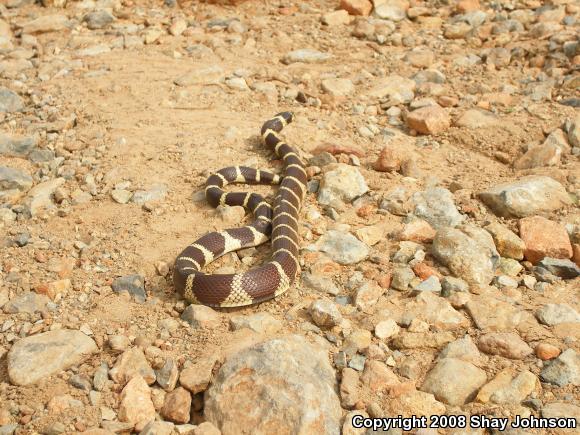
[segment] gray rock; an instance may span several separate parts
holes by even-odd
[[[313,301],[309,308],[309,311],[314,323],[320,327],[331,328],[338,325],[342,322],[342,315],[334,303],[326,299],[317,299],[319,300]]]
[[[580,406],[571,403],[559,402],[547,404],[542,407],[541,412],[542,417],[547,418],[555,418],[559,419],[566,418],[576,418],[576,425],[580,427]]]
[[[444,276],[441,282],[442,288],[442,294],[450,295],[451,293],[458,292],[469,292],[469,287],[468,283],[463,280],[462,279],[450,276]]]
[[[24,201],[33,217],[41,211],[46,209],[55,208],[53,201],[54,192],[65,183],[65,178],[57,178],[55,179],[40,183],[32,188],[28,193]]]
[[[173,358],[167,358],[163,366],[159,369],[155,371],[156,378],[156,382],[166,391],[171,391],[175,388],[177,381],[179,377],[179,370],[177,364]]]
[[[545,366],[540,375],[542,380],[562,387],[571,384],[575,386],[580,386],[580,355],[573,349],[567,349],[557,358]]]
[[[33,185],[33,180],[31,176],[24,172],[19,170],[4,166],[0,166],[0,191],[5,190],[10,190],[27,191]]]
[[[445,358],[439,361],[435,366],[427,375],[420,389],[425,392],[433,394],[437,400],[455,406],[460,406],[472,400],[481,386],[487,381],[487,377],[484,371],[469,362],[454,358]]]
[[[334,369],[330,366],[326,352],[318,347],[312,346],[304,337],[292,335],[263,342],[245,349],[227,359],[220,369],[216,378],[206,392],[204,414],[207,420],[220,429],[223,435],[240,434],[240,427],[251,427],[254,433],[270,433],[282,431],[297,433],[338,434],[340,431],[341,409]],[[254,412],[239,412],[243,409],[252,409]],[[232,403],[238,404],[233,408]]]
[[[17,94],[11,90],[4,87],[0,87],[0,112],[5,112],[9,113],[16,112],[21,112],[24,108],[24,103],[21,97]]]
[[[441,291],[442,287],[438,278],[432,275],[417,285],[413,289],[413,293],[429,292],[436,293]]]
[[[36,312],[46,311],[46,304],[51,301],[47,296],[32,292],[28,292],[15,297],[6,303],[3,308],[4,312],[9,314],[22,313],[28,313],[32,314]]]
[[[432,188],[425,191],[415,193],[412,197],[412,201],[414,205],[414,210],[413,214],[418,217],[423,219],[436,229],[444,227],[454,227],[460,224],[466,218],[459,213],[454,203],[452,193],[448,190],[444,188]]]
[[[125,204],[129,202],[133,195],[133,193],[128,190],[124,189],[115,189],[111,191],[111,196],[114,201],[121,204]]]
[[[499,216],[508,217],[524,217],[545,212],[550,212],[561,208],[572,203],[564,187],[558,182],[550,177],[542,176],[528,176],[515,181],[498,185],[479,194],[479,198]]]
[[[132,202],[142,205],[146,202],[150,202],[160,200],[166,196],[168,189],[167,185],[159,183],[152,186],[147,190],[136,190],[132,198]]]
[[[207,306],[190,304],[183,312],[180,318],[190,324],[192,328],[196,329],[201,328],[215,328],[221,324],[221,319],[217,312]]]
[[[491,330],[501,331],[512,330],[516,328],[524,318],[524,312],[507,302],[487,296],[482,295],[473,297],[466,303],[466,308],[468,313],[473,319],[477,327],[482,330],[490,329]]]
[[[409,287],[413,279],[415,279],[415,275],[413,271],[410,267],[406,266],[396,266],[393,270],[393,275],[391,283],[391,288],[402,291],[406,291]]]
[[[437,358],[439,360],[447,358],[453,358],[458,359],[478,365],[480,365],[482,361],[482,356],[477,347],[468,334],[462,338],[456,340],[447,344],[439,354]]]
[[[332,279],[324,276],[315,275],[310,273],[303,273],[301,276],[301,280],[304,287],[313,290],[320,292],[327,293],[331,295],[338,295],[340,292],[340,290],[333,281]]]
[[[0,435],[13,435],[18,427],[18,424],[8,424],[0,426]]]
[[[78,330],[61,329],[30,336],[17,341],[10,350],[7,357],[8,365],[8,373],[11,383],[17,385],[28,385],[33,384],[44,378],[60,372],[83,361],[91,354],[97,352],[97,346],[93,340]]]
[[[330,170],[324,173],[320,185],[318,195],[318,202],[323,205],[330,205],[348,203],[359,197],[368,191],[368,187],[363,176],[357,168],[346,164],[338,164]]]
[[[84,16],[83,21],[87,22],[87,27],[92,30],[104,28],[114,21],[115,17],[106,10],[97,10],[92,12],[91,12]]]
[[[315,50],[311,49],[299,49],[290,52],[285,55],[282,60],[284,64],[289,64],[298,62],[309,63],[321,63],[326,61],[330,59],[332,55]]]
[[[174,432],[175,426],[173,423],[164,421],[152,421],[147,424],[139,434],[140,435],[172,435]]]
[[[249,315],[241,315],[235,316],[230,319],[230,325],[233,330],[238,330],[243,328],[247,328],[259,334],[272,334],[280,330],[283,326],[282,322],[270,314],[268,313],[261,312]]]
[[[548,257],[544,257],[539,263],[540,266],[547,270],[554,275],[564,279],[573,279],[580,276],[580,268],[575,263],[568,259],[559,259]]]
[[[537,310],[536,315],[539,321],[546,325],[551,326],[563,323],[575,323],[580,322],[580,314],[570,306],[566,304],[547,304]]]
[[[453,228],[443,228],[437,232],[432,245],[432,252],[435,257],[452,271],[454,275],[470,283],[478,285],[486,285],[490,283],[494,276],[495,271],[499,263],[500,257],[495,248],[492,237],[484,229],[469,225],[457,229]]]
[[[33,149],[28,155],[28,159],[33,163],[38,163],[49,162],[55,159],[55,155],[54,151],[47,149]]]
[[[23,157],[27,156],[36,145],[36,141],[34,137],[21,137],[11,136],[4,134],[0,133],[0,155],[12,157]]]
[[[112,285],[113,290],[118,293],[121,292],[126,291],[134,297],[136,301],[140,303],[144,303],[146,299],[145,284],[143,276],[138,274],[134,274],[121,277],[115,279]]]
[[[318,249],[323,252],[324,252],[336,262],[344,265],[357,263],[365,259],[369,254],[369,247],[351,234],[333,230],[329,230],[321,237],[317,243]]]

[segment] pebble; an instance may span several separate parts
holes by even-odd
[[[525,370],[520,373],[504,385],[494,387],[495,391],[490,395],[490,401],[494,403],[503,405],[514,404],[519,404],[528,396],[533,392],[538,381],[537,377],[529,371]]]
[[[385,78],[378,79],[372,84],[371,88],[367,93],[370,98],[377,98],[386,103],[389,107],[401,104],[408,104],[414,99],[415,95],[416,84],[414,80],[413,80],[396,75],[392,75]]]
[[[580,267],[573,262],[567,259],[560,259],[548,257],[544,257],[538,264],[543,268],[547,270],[554,275],[564,279],[573,279],[580,276]]]
[[[570,199],[564,187],[558,182],[550,177],[542,176],[526,176],[512,182],[500,184],[480,193],[479,197],[486,205],[492,209],[495,214],[504,217],[524,217],[544,212],[552,212],[570,204]]]
[[[373,8],[373,4],[368,0],[340,0],[340,9],[346,10],[350,15],[368,16],[371,12]]]
[[[329,230],[318,240],[317,244],[318,250],[324,252],[334,261],[342,265],[355,264],[363,260],[368,257],[370,251],[368,246],[351,234],[335,230]]]
[[[401,21],[405,19],[407,10],[409,7],[409,3],[404,0],[385,0],[380,2],[374,1],[375,7],[374,14],[379,18],[396,22]]]
[[[133,193],[125,189],[113,189],[111,192],[111,196],[114,201],[121,204],[125,204],[129,202],[133,195]]]
[[[34,149],[36,145],[36,141],[34,137],[28,136],[11,136],[1,133],[0,134],[0,156],[17,157],[25,157]]]
[[[158,421],[152,421],[147,424],[139,434],[140,435],[173,435],[175,426],[172,422]]]
[[[436,229],[444,227],[455,227],[464,221],[465,217],[458,212],[453,200],[453,194],[448,190],[444,188],[431,188],[424,191],[416,192],[412,197],[412,202],[414,206],[413,214],[417,217],[422,219],[429,223],[432,227]]]
[[[540,374],[540,378],[544,381],[562,387],[567,385],[580,386],[580,355],[574,349],[567,349],[557,358],[552,360],[550,363],[545,365]]]
[[[561,350],[556,346],[552,345],[548,343],[539,343],[535,348],[535,355],[543,361],[551,360],[557,357],[561,354]]]
[[[331,328],[341,324],[342,320],[342,315],[334,303],[326,299],[319,299],[312,302],[309,308],[309,312],[315,324],[320,327],[327,328]]]
[[[332,27],[349,24],[351,22],[352,18],[346,10],[337,10],[324,13],[321,18],[321,22],[326,25]]]
[[[44,15],[37,18],[31,21],[24,23],[22,27],[22,32],[25,34],[36,34],[59,31],[66,29],[68,22],[68,18],[64,15],[56,14],[51,15]]]
[[[498,331],[508,331],[517,327],[524,317],[524,313],[508,302],[482,295],[473,297],[465,305],[468,313],[473,319],[477,327],[482,330],[488,329]]]
[[[9,314],[22,313],[28,313],[33,314],[33,313],[46,311],[47,305],[51,300],[45,295],[32,292],[26,292],[9,300],[3,307],[4,312]]]
[[[478,346],[480,350],[488,354],[501,356],[507,358],[519,360],[525,358],[532,353],[532,349],[515,333],[505,333],[500,332],[496,333],[489,333],[479,337]]]
[[[66,180],[60,177],[55,179],[40,183],[35,186],[29,191],[25,200],[25,203],[28,207],[32,216],[35,216],[44,210],[49,209],[54,209],[55,207],[53,200],[56,191],[65,184]]]
[[[129,423],[135,427],[135,430],[140,431],[150,422],[154,420],[156,412],[151,397],[151,390],[143,377],[136,375],[130,379],[123,389],[120,396],[120,402],[118,416],[120,421]]]
[[[187,390],[181,387],[180,386],[166,395],[164,404],[160,414],[165,418],[175,423],[188,423],[190,419],[190,413],[192,400],[191,395]]]
[[[134,297],[135,301],[139,303],[144,303],[146,299],[145,284],[143,276],[138,274],[134,274],[130,275],[124,276],[115,279],[112,284],[112,289],[118,293],[123,292],[127,292]]]
[[[366,193],[369,189],[360,171],[355,167],[344,164],[338,164],[330,170],[325,172],[321,180],[317,199],[320,204],[333,206],[336,203],[349,203]]]
[[[549,257],[557,259],[566,259],[571,258],[573,253],[571,244],[565,226],[539,216],[533,216],[520,219],[519,224],[520,236],[524,242],[526,247],[524,254],[525,259],[534,264],[538,263],[545,257]]]
[[[329,294],[335,296],[339,294],[340,290],[337,286],[332,279],[324,276],[315,275],[310,273],[303,273],[301,276],[302,285],[307,288],[315,291]]]
[[[156,380],[157,384],[166,391],[169,392],[175,389],[176,384],[179,377],[179,372],[177,364],[173,358],[167,358],[163,366],[159,369],[155,370]]]
[[[156,379],[155,373],[149,364],[143,352],[140,348],[135,347],[127,350],[117,358],[117,360],[114,366],[109,372],[109,374],[112,380],[119,384],[124,385],[134,377],[138,376],[145,380],[147,384],[152,385]]]
[[[447,130],[451,124],[451,120],[446,110],[437,105],[432,105],[420,108],[409,113],[407,117],[407,124],[409,128],[422,134],[431,135],[437,135]]]
[[[283,323],[270,314],[268,313],[256,313],[249,315],[238,315],[230,318],[230,325],[233,331],[245,328],[247,328],[259,334],[272,334],[282,329]]]
[[[327,93],[335,97],[345,97],[351,95],[355,91],[355,87],[353,83],[350,79],[338,78],[334,78],[332,79],[326,79],[322,81],[322,89]]]
[[[491,236],[484,229],[469,225],[458,229],[452,228],[443,228],[438,231],[432,246],[432,252],[435,257],[452,271],[454,275],[470,283],[478,285],[486,285],[490,283],[494,276],[495,271],[499,263],[499,255],[496,250]]]
[[[536,310],[536,318],[542,323],[549,326],[553,326],[562,323],[580,323],[580,314],[568,304],[547,304]]]
[[[2,192],[2,190],[7,190],[26,191],[30,189],[33,183],[32,177],[26,173],[22,171],[8,167],[0,166],[0,195]]]
[[[555,402],[548,404],[544,405],[541,410],[541,416],[545,418],[552,418],[557,419],[568,418],[572,417],[576,419],[576,425],[580,419],[580,406],[571,403],[559,402]]]
[[[409,287],[415,278],[415,273],[410,267],[406,266],[395,266],[393,270],[393,275],[391,283],[391,288],[401,291],[406,291]]]
[[[365,282],[358,288],[354,300],[354,304],[359,310],[364,311],[368,311],[377,303],[379,298],[385,293],[385,289],[380,286],[373,283]]]
[[[271,432],[288,431],[292,433],[340,433],[341,409],[334,371],[328,362],[326,352],[308,343],[305,338],[295,335],[290,335],[257,344],[229,357],[222,366],[215,380],[206,393],[204,413],[207,419],[220,427],[223,433],[235,433],[242,427],[252,427],[255,432]],[[254,409],[252,413],[240,413],[238,409]],[[231,403],[238,403],[237,407],[232,407]]]
[[[468,283],[463,280],[462,279],[450,276],[444,276],[441,281],[442,291],[442,295],[445,293],[449,295],[456,292],[462,292],[464,293],[469,291],[469,287]]]
[[[191,304],[182,312],[181,319],[189,323],[191,327],[195,329],[202,328],[215,328],[221,325],[221,319],[218,313],[209,307],[202,305]]]
[[[414,286],[412,294],[417,294],[423,292],[428,292],[439,293],[442,288],[439,279],[435,276],[431,276],[426,279],[418,284],[419,285]]]
[[[438,361],[434,368],[430,370],[421,387],[422,391],[433,394],[436,399],[453,406],[459,406],[463,405],[471,400],[482,385],[487,381],[487,377],[484,371],[469,362],[454,358],[445,358]]]
[[[498,120],[497,116],[490,112],[478,109],[469,109],[458,118],[455,122],[456,126],[462,127],[470,129],[474,129],[485,128],[494,126],[498,124]]]
[[[499,223],[494,222],[484,227],[492,236],[496,247],[501,256],[513,259],[520,260],[524,258],[525,243],[514,233],[505,226]]]
[[[166,196],[168,189],[167,185],[162,183],[158,183],[153,185],[147,190],[139,190],[135,191],[131,200],[134,203],[141,205],[151,202],[158,201],[162,199]]]
[[[21,112],[25,107],[23,99],[19,95],[13,91],[5,87],[0,87],[0,113],[8,113]]]
[[[61,329],[42,333],[23,338],[17,341],[10,350],[7,357],[8,375],[11,383],[15,385],[31,385],[47,377],[51,376],[78,364],[97,351],[97,346],[93,340],[81,332],[76,330]]]
[[[388,319],[377,323],[374,329],[374,333],[376,337],[382,340],[387,340],[395,336],[400,332],[400,328],[397,324],[393,319]]]
[[[181,385],[193,394],[204,392],[208,387],[212,379],[213,370],[218,360],[217,356],[211,354],[210,356],[202,357],[196,360],[194,364],[182,370],[179,379]]]
[[[84,16],[83,21],[87,23],[87,27],[92,30],[101,29],[107,26],[113,22],[115,18],[112,14],[105,10],[97,10],[92,12],[91,12]]]
[[[322,63],[330,59],[332,55],[325,53],[312,49],[298,49],[288,53],[282,58],[282,62],[286,64],[290,64],[298,62],[307,63],[307,64]]]
[[[479,367],[482,363],[483,359],[477,347],[469,335],[465,335],[465,336],[449,343],[439,353],[437,357],[438,360],[449,358],[459,359],[473,364]]]

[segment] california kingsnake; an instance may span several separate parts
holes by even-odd
[[[187,302],[217,307],[233,307],[254,304],[276,297],[286,291],[294,281],[299,269],[298,254],[299,246],[298,223],[299,212],[306,192],[307,175],[303,164],[295,149],[280,139],[277,134],[294,119],[291,112],[282,112],[263,124],[261,134],[264,141],[284,163],[283,178],[273,173],[246,167],[228,167],[220,170],[207,179],[205,191],[207,200],[214,207],[220,205],[241,206],[252,211],[255,219],[250,225],[206,234],[184,249],[176,259],[173,277],[176,290],[182,292]],[[272,234],[272,257],[267,263],[243,273],[207,275],[201,269],[215,259],[229,252],[263,244]],[[222,188],[233,181],[254,184],[280,184],[273,207],[259,194],[242,192],[225,193]]]

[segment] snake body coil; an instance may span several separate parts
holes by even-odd
[[[222,169],[208,178],[205,189],[207,201],[214,207],[220,205],[241,206],[252,211],[255,219],[249,226],[208,233],[183,250],[176,260],[173,277],[176,290],[181,291],[188,302],[217,307],[233,307],[254,304],[276,297],[286,291],[294,281],[299,269],[298,254],[299,246],[298,223],[299,213],[306,191],[307,176],[303,163],[295,150],[279,138],[278,133],[294,118],[291,112],[282,112],[263,124],[261,134],[264,141],[283,162],[284,172],[282,177],[267,171],[237,166]],[[272,255],[270,260],[261,266],[242,273],[209,275],[201,272],[202,268],[217,258],[229,252],[248,247],[256,246],[267,241],[271,234]],[[237,192],[225,193],[222,188],[233,181],[254,184],[280,184],[273,207],[262,196],[255,193]]]

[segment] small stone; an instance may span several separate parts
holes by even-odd
[[[92,30],[101,29],[107,26],[114,21],[115,17],[106,10],[96,10],[84,16],[83,21],[87,22],[87,27]]]
[[[112,286],[113,290],[118,293],[126,291],[127,292],[134,297],[136,301],[140,303],[144,303],[146,299],[145,285],[143,276],[138,274],[134,274],[117,278],[113,281]]]
[[[383,19],[397,22],[402,20],[406,18],[406,13],[409,6],[409,2],[402,0],[383,0],[379,2],[374,1],[375,6],[374,13],[377,17]]]
[[[32,216],[36,215],[43,210],[48,209],[55,208],[53,201],[56,192],[65,182],[65,178],[58,178],[40,183],[35,186],[29,191],[25,200]]]
[[[320,251],[324,252],[337,263],[345,265],[358,263],[368,257],[369,253],[369,247],[351,234],[329,229],[317,242],[317,246]]]
[[[149,422],[154,420],[156,412],[153,404],[151,400],[151,390],[145,380],[141,376],[136,375],[126,384],[121,393],[118,415],[119,420],[134,425],[136,430],[141,431]]]
[[[484,296],[473,297],[467,302],[466,307],[468,313],[473,319],[477,327],[482,330],[508,331],[516,328],[523,319],[523,312],[515,307],[511,304],[497,299]]]
[[[529,395],[534,391],[537,381],[537,377],[529,371],[526,370],[521,372],[506,385],[499,387],[490,397],[490,401],[497,404],[519,404]]]
[[[153,185],[147,190],[139,190],[135,191],[131,200],[134,203],[141,205],[151,202],[158,201],[162,199],[166,196],[168,189],[167,185],[162,183],[158,183]]]
[[[413,270],[407,266],[396,266],[393,270],[393,276],[391,284],[391,288],[402,291],[406,291],[410,286],[412,281],[415,277]]]
[[[119,356],[113,368],[108,372],[112,380],[119,384],[124,385],[136,376],[138,376],[146,381],[150,385],[154,383],[156,379],[155,373],[149,364],[143,352],[140,348],[133,348],[129,349]]]
[[[417,47],[406,53],[404,60],[411,65],[418,68],[429,68],[435,61],[435,55],[431,50],[420,47]]]
[[[230,320],[230,325],[233,331],[244,328],[247,328],[259,334],[272,334],[280,330],[283,326],[282,322],[270,314],[268,313],[259,312],[254,314],[242,316],[244,315],[233,316]]]
[[[193,394],[196,394],[205,391],[208,387],[212,378],[213,369],[218,360],[216,356],[212,355],[213,356],[204,357],[197,360],[193,365],[186,368],[181,372],[179,380],[181,385]]]
[[[417,294],[422,292],[426,292],[439,293],[442,289],[439,279],[435,276],[431,276],[417,285],[413,289],[413,294]]]
[[[222,435],[222,432],[215,426],[210,422],[206,421],[194,427],[192,435]]]
[[[0,86],[0,113],[7,113],[20,112],[25,108],[24,103],[21,97],[10,89]]]
[[[337,97],[345,97],[350,95],[355,91],[355,87],[350,79],[338,78],[331,79],[326,79],[322,81],[322,89],[330,95]]]
[[[240,206],[219,205],[216,209],[216,213],[225,224],[230,225],[235,225],[240,224],[244,217],[246,212],[244,208]]]
[[[580,314],[570,306],[566,304],[547,304],[536,310],[536,316],[540,322],[546,325],[551,326],[557,325],[561,323],[576,323],[580,322]]]
[[[42,294],[38,294],[33,292],[26,292],[9,300],[3,307],[4,312],[8,314],[23,313],[28,313],[32,314],[38,312],[46,311],[47,305],[50,301],[48,297]]]
[[[400,171],[402,163],[404,159],[404,155],[402,151],[395,147],[391,145],[387,145],[382,149],[378,158],[372,167],[377,171],[384,172],[389,172]]]
[[[518,260],[522,260],[524,257],[525,244],[518,236],[502,224],[496,223],[492,223],[484,227],[492,236],[494,240],[496,248],[502,257],[505,257]]]
[[[182,34],[187,28],[188,26],[187,22],[183,19],[175,19],[172,23],[169,29],[169,33],[174,36],[178,36]]]
[[[540,216],[525,217],[519,221],[520,235],[526,246],[524,257],[529,261],[536,264],[545,257],[550,257],[558,259],[567,259],[573,256],[572,247],[568,235],[564,226],[558,223],[551,221]]]
[[[445,276],[441,281],[442,289],[442,295],[445,294],[450,295],[456,292],[469,292],[469,287],[468,283],[461,279],[449,276]]]
[[[344,25],[350,23],[352,18],[351,18],[346,10],[335,10],[337,11],[332,11],[324,13],[321,18],[321,22],[326,25],[334,27],[335,26]]]
[[[512,359],[523,359],[532,353],[532,349],[515,333],[489,333],[480,337],[478,344],[479,349],[487,354],[496,355]]]
[[[576,422],[576,426],[580,420],[580,406],[571,403],[557,402],[548,404],[542,407],[541,412],[541,416],[545,418],[552,419],[556,419],[575,418]]]
[[[418,217],[425,220],[432,226],[437,229],[443,227],[455,227],[464,221],[465,217],[459,213],[454,203],[452,194],[449,190],[442,188],[431,188],[424,191],[416,192],[412,197],[412,201],[414,205],[414,209],[413,214]]]
[[[376,337],[382,340],[387,340],[395,336],[400,332],[400,328],[397,324],[393,319],[389,319],[384,321],[379,322],[375,327],[374,332]]]
[[[332,205],[335,201],[339,203],[348,203],[361,196],[368,191],[368,187],[363,176],[357,168],[344,164],[337,164],[333,169],[325,172],[321,181],[318,196],[318,202],[323,205]]]
[[[188,323],[195,329],[200,328],[214,328],[221,325],[221,319],[218,313],[211,308],[203,305],[190,304],[182,313],[181,318]]]
[[[377,302],[379,298],[383,295],[385,291],[382,287],[372,283],[365,282],[363,285],[358,288],[355,298],[354,303],[357,308],[362,311],[367,311],[371,309]]]
[[[545,257],[537,264],[541,267],[547,270],[554,275],[564,279],[573,279],[580,276],[580,267],[570,260],[566,259],[560,259]]]
[[[113,336],[109,336],[108,341],[109,346],[113,351],[118,352],[124,352],[129,347],[130,343],[130,339],[127,337],[123,335],[111,335]]]
[[[562,387],[570,384],[574,386],[580,386],[580,355],[574,349],[567,349],[566,351],[562,352],[560,356],[544,366],[540,376],[542,380],[556,385]]]
[[[453,406],[460,406],[473,400],[479,388],[486,382],[487,378],[485,372],[471,363],[454,358],[444,358],[438,362],[435,366],[427,375],[421,387],[422,391],[432,393],[436,399]]]
[[[172,435],[174,432],[174,424],[170,422],[160,421],[152,421],[147,424],[139,434],[140,435]]]
[[[535,349],[535,355],[543,361],[551,360],[557,357],[561,354],[561,350],[556,346],[552,345],[548,343],[539,343]]]
[[[246,80],[242,77],[233,77],[225,80],[225,83],[229,88],[242,91],[245,91],[250,89],[247,84]]]
[[[14,344],[8,353],[7,359],[8,375],[11,383],[15,385],[28,385],[33,384],[47,377],[60,372],[78,364],[97,351],[97,347],[94,341],[80,331],[74,330],[61,329],[30,336],[19,340]]]
[[[411,112],[407,117],[407,123],[408,127],[422,134],[436,135],[442,133],[450,127],[451,121],[446,110],[438,106],[426,106]]]
[[[359,228],[355,231],[356,236],[360,241],[369,246],[376,245],[380,241],[384,239],[384,228],[380,225],[372,225]]]
[[[382,362],[374,360],[366,360],[365,367],[361,379],[362,384],[368,386],[373,394],[389,392],[397,389],[401,384],[397,376]]]
[[[395,75],[390,76],[377,80],[372,86],[368,93],[369,97],[376,98],[386,102],[389,106],[393,106],[401,104],[408,104],[414,99],[415,95],[416,84],[414,80]]]
[[[174,83],[179,86],[208,85],[218,83],[222,79],[225,74],[224,70],[218,65],[212,65],[208,66],[202,66],[194,69],[174,80]]]
[[[0,195],[2,192],[2,190],[10,190],[25,191],[29,190],[33,183],[32,177],[26,173],[22,171],[8,167],[0,166]]]
[[[187,390],[181,387],[180,386],[166,395],[164,405],[161,411],[161,415],[166,419],[176,423],[188,423],[190,419],[190,413],[192,400],[191,395]]]
[[[505,258],[501,257],[498,269],[499,272],[508,276],[508,278],[514,277],[518,275],[523,270],[523,266],[516,260],[509,258]],[[513,281],[506,281],[505,277],[500,280],[504,281],[503,286],[507,282],[513,283]],[[515,286],[517,288],[517,282]]]
[[[331,278],[323,276],[314,275],[310,273],[303,273],[301,276],[303,286],[309,289],[319,292],[327,293],[334,296],[338,295],[340,293],[340,289],[336,285]]]
[[[469,109],[462,115],[460,117],[455,123],[457,126],[466,128],[471,129],[475,129],[491,127],[498,124],[498,120],[497,116],[490,112],[478,109]]]
[[[113,189],[111,192],[111,196],[114,201],[121,204],[125,204],[129,202],[133,195],[133,193],[128,190],[124,189]]]
[[[59,31],[66,29],[68,22],[67,16],[58,14],[51,15],[44,15],[37,18],[31,21],[25,23],[22,27],[22,32],[26,34],[36,34]]]
[[[299,62],[310,64],[317,63],[322,63],[328,60],[332,57],[330,54],[321,52],[317,50],[309,49],[298,49],[290,52],[283,57],[282,62],[288,64]]]
[[[176,384],[179,377],[179,371],[175,360],[171,358],[167,358],[163,366],[159,370],[155,370],[157,384],[167,392],[174,390]]]
[[[541,176],[527,176],[515,181],[498,185],[479,194],[480,199],[498,215],[504,217],[525,217],[538,213],[555,211],[571,203],[569,196],[564,187],[555,180],[549,177]]]
[[[421,243],[431,243],[436,235],[436,230],[426,221],[422,219],[414,219],[409,222],[405,223],[402,231],[398,235],[399,240],[410,241]]]
[[[11,136],[4,134],[0,133],[0,156],[17,157],[25,157],[33,150],[36,145],[36,141],[34,137],[26,136]]]
[[[311,304],[309,310],[311,316],[315,324],[320,327],[329,328],[339,325],[342,321],[342,315],[334,303],[325,299],[318,299]]]
[[[482,357],[477,347],[469,335],[465,335],[464,337],[451,342],[440,352],[437,358],[439,360],[447,358],[453,358],[472,363],[478,366],[482,364]]]
[[[340,8],[347,11],[350,15],[368,16],[371,12],[373,8],[371,1],[367,0],[340,0]]]

